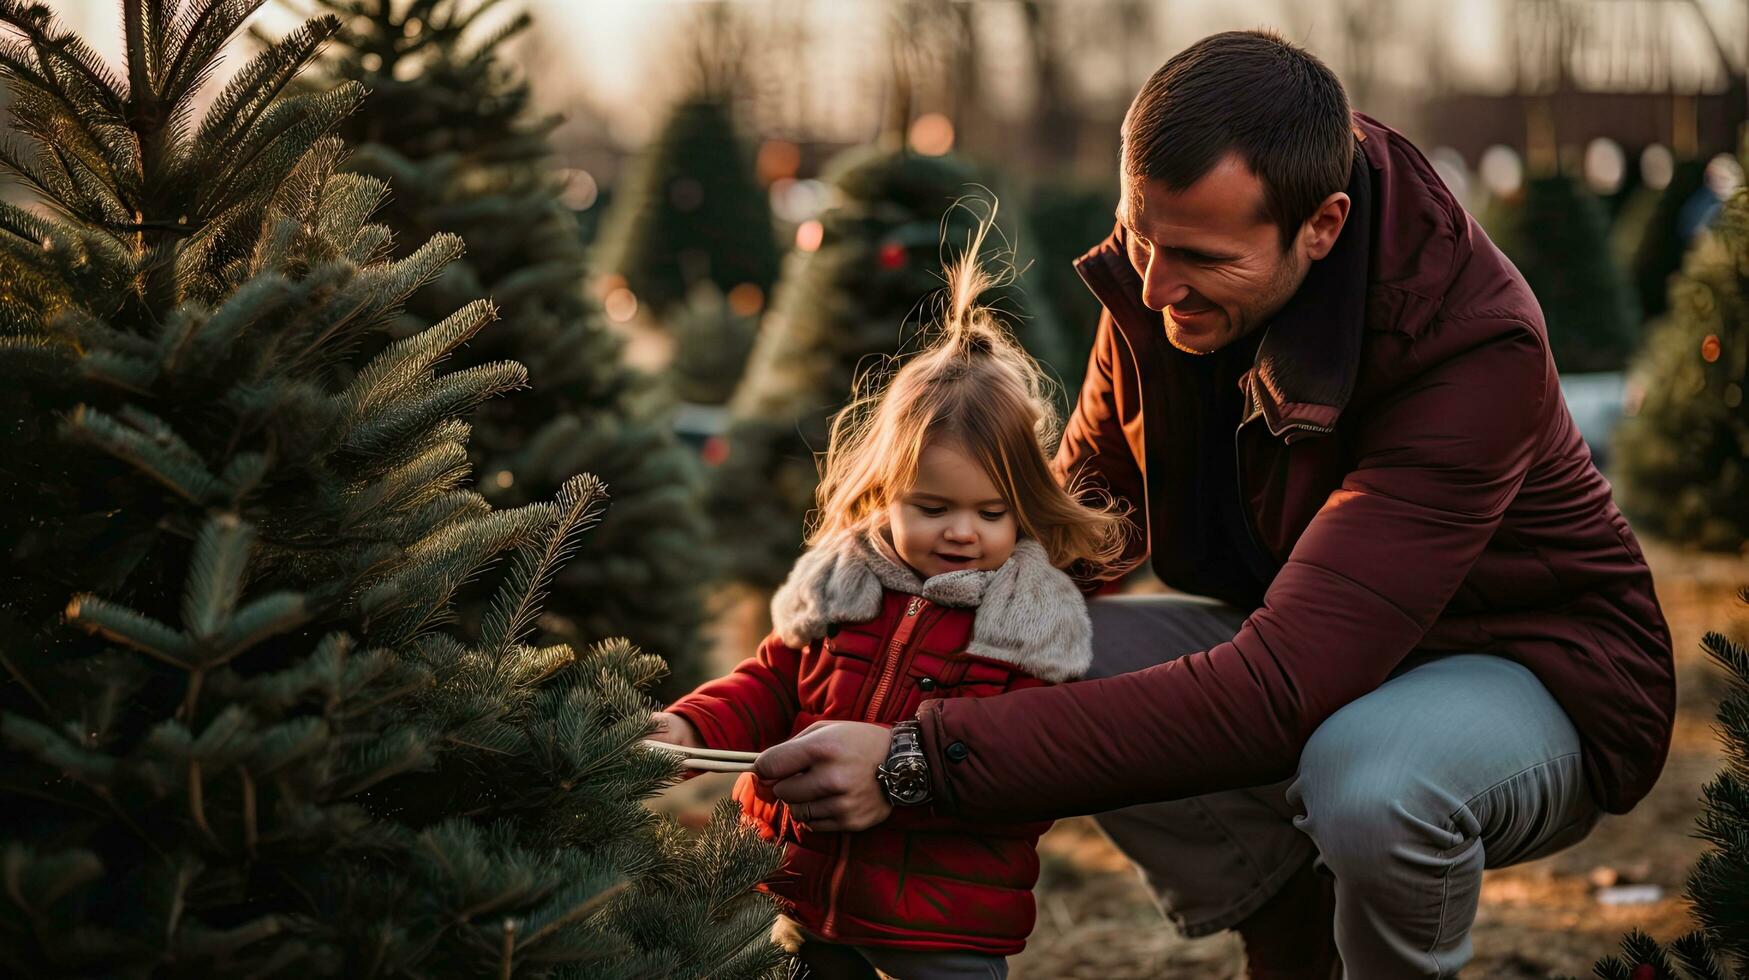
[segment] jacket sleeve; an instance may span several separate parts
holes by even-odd
[[[999,814],[1008,819],[1080,814],[1273,782],[1291,776],[1303,745],[1320,723],[1348,702],[1376,688],[1421,640],[1473,566],[1527,475],[1548,410],[1559,407],[1541,338],[1520,323],[1520,329],[1436,365],[1383,403],[1371,405],[1354,431],[1357,464],[1314,516],[1256,610],[1231,641],[1135,673],[975,701],[929,702],[918,712],[939,806],[970,816]]]
[[[753,656],[743,661],[729,675],[704,684],[666,709],[691,721],[708,748],[759,751],[789,738],[798,709],[798,675],[801,652],[784,644],[775,632],[766,638]]]
[[[1122,361],[1119,354],[1120,340],[1110,313],[1102,309],[1084,380],[1051,467],[1060,485],[1077,492],[1084,501],[1099,505],[1108,498],[1128,513],[1124,556],[1116,569],[1098,569],[1079,563],[1067,569],[1085,595],[1095,593],[1122,572],[1138,564],[1147,556],[1146,491],[1143,473],[1125,436],[1116,404],[1115,379]]]

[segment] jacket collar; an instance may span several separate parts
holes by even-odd
[[[1251,370],[1239,381],[1248,394],[1243,419],[1262,415],[1272,434],[1287,440],[1330,432],[1352,394],[1359,371],[1368,304],[1370,262],[1374,232],[1373,209],[1375,166],[1365,147],[1366,133],[1356,126],[1357,147],[1347,192],[1351,199],[1351,211],[1332,253],[1313,265],[1300,289],[1265,328]],[[1163,343],[1162,313],[1148,309],[1141,301],[1141,279],[1127,258],[1124,227],[1119,223],[1110,236],[1075,262],[1077,270],[1136,352],[1158,349],[1164,357],[1193,357]]]
[[[958,570],[923,579],[902,563],[880,529],[866,533],[838,535],[821,542],[804,554],[773,598],[771,608],[774,629],[785,644],[798,649],[825,636],[831,624],[868,622],[880,614],[885,590],[918,596],[943,606],[977,609],[968,653],[1012,664],[1033,676],[1052,682],[1074,679],[1085,672],[1091,660],[1091,627],[1083,597],[1067,574],[1052,566],[1038,541],[1021,539],[1010,559],[994,571]]]

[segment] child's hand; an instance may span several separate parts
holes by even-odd
[[[693,748],[702,748],[706,747],[692,724],[682,716],[668,712],[653,712],[651,718],[656,726],[655,731],[649,736],[651,740]]]

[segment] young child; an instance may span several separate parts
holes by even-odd
[[[824,719],[891,723],[913,717],[923,698],[982,697],[1077,677],[1089,664],[1089,622],[1083,598],[1063,568],[1076,561],[1107,565],[1121,552],[1121,515],[1084,504],[1054,481],[1045,455],[1058,429],[1041,370],[974,299],[992,283],[975,261],[976,243],[949,273],[949,307],[935,340],[905,362],[884,388],[860,398],[833,420],[810,545],[772,601],[773,633],[731,675],[704,685],[654,717],[658,740],[696,747],[761,751]],[[799,957],[793,977],[1004,977],[1007,956],[1021,950],[1034,922],[1035,843],[1048,824],[971,823],[936,815],[928,805],[900,807],[880,826],[855,834],[814,831],[749,773],[734,788],[747,818],[785,850],[782,868],[764,887],[784,905],[776,938]]]

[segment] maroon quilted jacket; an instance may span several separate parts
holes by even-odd
[[[761,751],[824,719],[892,722],[909,717],[927,700],[975,700],[1066,679],[1085,670],[1089,655],[1086,607],[1070,578],[1050,566],[1040,545],[1024,540],[1009,564],[996,572],[954,571],[925,580],[866,549],[822,546],[803,558],[773,603],[774,632],[753,656],[724,678],[707,683],[668,709],[690,720],[708,747]],[[926,950],[965,950],[1004,956],[1019,952],[1035,921],[1032,887],[1039,873],[1035,844],[1049,822],[1017,822],[1000,815],[971,820],[939,814],[927,806],[900,808],[877,828],[853,834],[814,831],[796,820],[768,785],[747,774],[737,783],[734,795],[761,836],[784,845],[781,869],[765,886],[810,933],[835,942]]]
[[[1675,710],[1670,639],[1642,553],[1563,403],[1540,309],[1522,278],[1454,199],[1416,148],[1388,127],[1355,115],[1365,191],[1334,249],[1268,329],[1244,379],[1245,409],[1235,436],[1250,528],[1278,567],[1264,596],[1232,641],[1135,674],[978,701],[926,703],[919,712],[939,806],[962,814],[1054,817],[1279,781],[1291,775],[1309,734],[1340,707],[1377,687],[1411,650],[1487,651],[1521,662],[1542,680],[1580,730],[1589,785],[1604,809],[1624,813],[1648,791],[1664,764]],[[1146,549],[1165,583],[1190,592],[1220,594],[1199,572],[1218,541],[1184,489],[1195,460],[1186,358],[1165,342],[1160,313],[1145,307],[1121,226],[1076,265],[1105,307],[1085,383],[1056,460],[1060,476],[1079,474],[1135,506],[1137,558]]]

